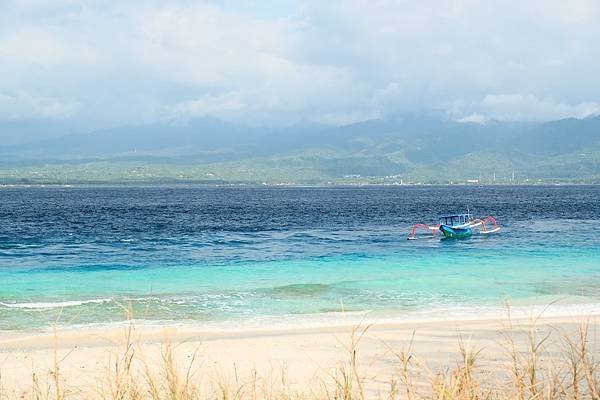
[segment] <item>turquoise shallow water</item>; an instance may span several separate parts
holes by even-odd
[[[126,317],[123,308],[132,308],[135,318],[149,322],[172,322],[213,323],[296,316],[307,319],[334,313],[371,311],[378,315],[404,316],[433,310],[498,308],[502,303],[543,305],[557,300],[563,305],[600,304],[600,241],[594,233],[600,219],[598,204],[600,189],[593,187],[569,187],[487,188],[459,187],[340,189],[222,189],[193,188],[92,188],[0,191],[3,228],[0,235],[0,329],[44,328],[56,321],[61,325],[120,322]],[[450,199],[460,199],[481,215],[494,214],[503,228],[500,234],[463,240],[405,240],[412,222],[434,222],[436,214],[457,209]]]

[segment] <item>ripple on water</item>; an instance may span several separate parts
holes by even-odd
[[[94,188],[0,191],[0,329],[47,326],[57,316],[74,323],[123,321],[128,306],[142,319],[209,321],[250,317],[324,313],[344,310],[426,310],[433,307],[470,307],[492,302],[499,305],[505,296],[531,302],[573,296],[596,299],[600,296],[600,236],[595,231],[600,221],[600,186],[529,187],[471,187],[425,186],[390,188],[295,188],[291,189],[172,187],[130,188]],[[421,240],[406,242],[406,236],[414,222],[434,223],[439,213],[459,211],[468,205],[476,215],[494,215],[503,229],[500,235],[463,241]]]

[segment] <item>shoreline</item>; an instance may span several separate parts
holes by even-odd
[[[291,189],[296,188],[300,189],[339,188],[400,187],[521,187],[549,187],[572,186],[576,187],[583,186],[600,186],[600,182],[593,181],[589,182],[539,182],[517,183],[467,183],[463,182],[449,183],[368,183],[322,183],[318,184],[286,183],[269,183],[265,184],[259,183],[232,182],[218,183],[188,182],[145,182],[106,182],[80,183],[76,182],[67,184],[57,182],[51,183],[20,183],[0,184],[0,189],[35,189],[46,188],[51,189],[64,188],[68,189],[87,188],[144,188],[177,187],[184,188],[188,187],[209,188],[274,188]]]
[[[280,336],[319,333],[332,333],[348,331],[357,326],[373,326],[383,329],[404,330],[415,326],[432,327],[443,325],[459,326],[464,325],[486,326],[512,322],[521,326],[535,320],[542,321],[546,324],[553,322],[568,323],[585,319],[596,319],[600,321],[600,303],[584,303],[586,304],[513,306],[509,308],[495,308],[493,313],[488,308],[483,311],[464,306],[460,309],[471,309],[471,314],[452,314],[456,309],[438,309],[400,315],[374,315],[370,312],[342,312],[296,316],[272,316],[246,321],[231,320],[219,322],[184,321],[180,322],[151,321],[135,319],[109,323],[78,324],[34,329],[0,330],[0,350],[19,347],[9,345],[31,341],[45,341],[58,335],[64,337],[100,336],[105,335],[112,337],[132,327],[143,336],[154,337],[167,331],[183,337],[191,336],[218,339]]]
[[[235,318],[224,320],[183,320],[179,321],[167,320],[148,320],[141,318],[134,318],[111,322],[101,322],[48,326],[18,329],[0,329],[0,343],[6,336],[21,335],[42,335],[52,333],[56,330],[65,333],[72,331],[107,331],[124,328],[132,324],[141,329],[196,329],[200,327],[203,332],[212,334],[217,333],[244,333],[350,327],[361,324],[392,325],[450,323],[491,321],[511,318],[517,320],[537,318],[578,318],[588,316],[600,316],[600,302],[575,302],[560,304],[567,298],[563,298],[547,303],[523,303],[505,306],[497,306],[485,305],[481,306],[465,305],[406,311],[394,310],[378,310],[329,312],[309,314],[264,315],[247,318]]]

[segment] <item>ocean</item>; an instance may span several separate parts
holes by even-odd
[[[131,317],[141,324],[200,324],[213,328],[322,323],[326,321],[348,321],[366,315],[383,320],[437,317],[453,318],[474,317],[506,311],[506,305],[543,310],[549,305],[555,312],[600,311],[600,186],[450,186],[342,187],[237,187],[153,186],[145,187],[0,188],[0,330],[39,329],[119,324]],[[436,223],[438,214],[465,211],[468,207],[475,216],[494,216],[503,230],[498,234],[459,240],[424,239],[411,241],[405,240],[414,222]]]

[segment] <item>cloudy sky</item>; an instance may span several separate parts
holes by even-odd
[[[402,111],[436,111],[458,120],[482,122],[492,118],[503,120],[546,120],[571,116],[582,117],[600,112],[600,2],[592,0],[421,1],[383,0],[314,1],[290,0],[158,1],[55,0],[0,0],[0,121],[36,119],[58,121],[85,121],[100,126],[143,123],[208,116],[254,124],[289,124],[301,121],[341,124]]]

